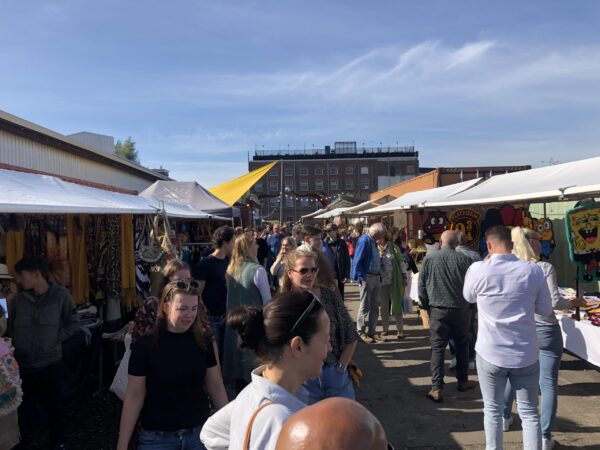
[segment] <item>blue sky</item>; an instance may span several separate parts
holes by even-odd
[[[318,147],[352,139],[367,146],[414,144],[420,152],[421,166],[449,166],[525,164],[542,165],[551,159],[563,162],[598,155],[600,142],[600,1],[353,1],[223,1],[114,1],[41,1],[3,0],[0,5],[0,109],[65,134],[86,130],[122,138],[134,137],[143,165],[168,168],[177,180],[195,180],[208,187],[247,172],[247,153],[256,147],[265,149]]]

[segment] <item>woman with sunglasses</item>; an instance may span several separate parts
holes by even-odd
[[[240,234],[235,240],[231,258],[226,272],[227,288],[227,312],[245,305],[253,305],[260,308],[272,298],[267,274],[265,268],[259,264],[257,259],[258,245],[251,232]],[[257,365],[251,352],[245,351],[238,347],[238,341],[236,333],[230,328],[226,327],[224,333],[224,339],[222,369],[223,377],[228,387],[234,389],[237,394],[251,381],[251,372]]]
[[[556,415],[558,399],[557,394],[558,378],[560,363],[563,351],[562,332],[553,310],[549,316],[535,315],[536,331],[540,350],[539,355],[539,383],[541,394],[541,407],[540,422],[542,433],[542,446],[544,450],[551,449],[555,444],[551,434],[551,427]],[[568,309],[578,306],[584,306],[585,302],[580,298],[570,301],[561,297],[559,293],[556,271],[551,263],[539,260],[541,252],[541,236],[536,232],[528,228],[514,227],[511,232],[513,244],[513,253],[520,259],[537,263],[544,273],[552,301],[553,309]],[[515,392],[508,382],[505,391],[505,407],[503,415],[503,430],[508,432],[513,421],[512,414],[512,407],[515,397]]]
[[[300,247],[286,258],[286,271],[282,279],[281,292],[299,292],[308,291],[318,298],[323,305],[331,323],[330,338],[332,348],[325,361],[320,375],[306,382],[305,386],[309,393],[309,405],[325,398],[338,396],[353,399],[355,398],[353,385],[347,369],[357,345],[358,335],[354,324],[338,293],[327,287],[319,286],[316,281],[319,268],[317,264],[317,255],[305,247]]]
[[[138,450],[156,449],[184,449],[204,450],[198,436],[200,429],[209,415],[209,396],[213,406],[218,409],[227,404],[227,398],[217,363],[209,325],[198,292],[199,283],[195,280],[188,279],[170,282],[165,286],[161,299],[156,324],[152,332],[139,338],[133,347],[130,359],[128,385],[122,413],[117,450],[126,450],[140,413],[142,429],[139,436]]]
[[[208,450],[224,450],[228,449],[251,450],[274,449],[281,428],[286,418],[307,405],[299,399],[302,384],[307,380],[319,375],[323,362],[331,348],[329,341],[329,319],[320,302],[309,292],[277,294],[263,309],[253,306],[247,306],[228,312],[227,325],[239,333],[243,347],[252,351],[263,364],[252,372],[252,381],[232,402],[209,418],[201,432],[201,439]]]

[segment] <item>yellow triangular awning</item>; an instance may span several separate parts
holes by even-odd
[[[272,168],[280,161],[276,161],[267,165],[266,165],[234,179],[209,189],[210,192],[224,202],[232,206],[238,200],[259,180]]]

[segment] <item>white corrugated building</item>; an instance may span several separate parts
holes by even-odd
[[[0,168],[58,176],[64,180],[104,189],[133,194],[139,193],[158,180],[170,180],[167,176],[146,168],[115,155],[103,144],[104,150],[88,145],[90,136],[81,140],[82,133],[70,136],[63,135],[0,110]]]

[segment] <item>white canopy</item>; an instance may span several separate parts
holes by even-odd
[[[213,215],[227,218],[236,217],[240,217],[240,210],[231,206],[219,199],[199,184],[195,182],[157,181],[139,194],[140,196],[182,205],[188,205],[193,208]]]
[[[445,199],[435,199],[427,202],[426,207],[436,207],[513,202],[518,202],[561,199],[570,196],[592,195],[600,193],[600,157],[596,157],[582,160],[494,176],[476,186],[463,192],[450,195]]]
[[[9,213],[29,213],[52,214],[78,213],[101,214],[154,214],[161,206],[155,201],[138,196],[119,193],[103,190],[64,181],[56,177],[51,176],[0,169],[0,212]],[[205,218],[211,216],[206,213],[184,205],[176,205],[164,203],[166,214],[172,217],[189,218]]]
[[[327,210],[327,208],[320,208],[318,210],[308,214],[302,216],[303,219],[309,218],[313,218]]]
[[[333,218],[339,216],[345,211],[351,207],[341,207],[339,208],[335,208],[331,210],[325,212],[318,215],[314,216],[315,219],[326,219]]]
[[[446,200],[449,197],[464,191],[470,188],[480,182],[482,178],[475,179],[457,183],[446,186],[407,193],[390,202],[380,206],[363,211],[362,213],[366,215],[384,214],[398,210],[425,206],[431,206],[431,202],[438,202]]]

